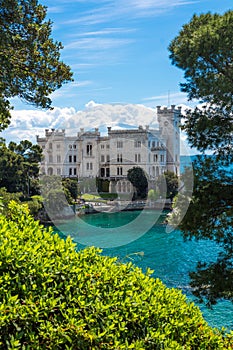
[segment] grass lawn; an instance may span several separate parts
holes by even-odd
[[[86,201],[91,201],[100,200],[102,199],[99,195],[95,195],[86,193],[84,194],[80,197]]]

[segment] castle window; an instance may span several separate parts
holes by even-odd
[[[72,173],[72,168],[69,168],[69,174],[71,177]]]
[[[105,160],[105,156],[103,155],[101,155],[101,162],[103,163]]]
[[[140,148],[141,146],[141,141],[138,141],[138,140],[134,142],[134,147],[136,148]]]
[[[76,177],[77,173],[77,169],[75,167],[73,170],[73,175],[75,175]]]
[[[57,163],[61,163],[61,155],[57,155]]]
[[[101,149],[104,149],[104,144],[101,144]]]
[[[86,149],[86,151],[88,156],[92,156],[92,144],[87,144]]]
[[[122,154],[117,154],[117,161],[118,163],[122,163]]]
[[[49,167],[51,168],[48,168],[48,175],[53,175],[53,168]]]
[[[57,168],[57,175],[61,175],[61,169],[59,168]]]
[[[77,156],[75,154],[73,157],[73,161],[75,164],[77,160]]]
[[[117,141],[117,148],[123,148],[123,141]]]
[[[122,175],[123,174],[123,170],[122,167],[117,167],[117,175]]]
[[[141,161],[141,155],[139,154],[135,154],[135,162],[136,162],[140,163]]]
[[[69,163],[72,163],[72,155],[69,155]]]

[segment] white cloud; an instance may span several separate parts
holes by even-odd
[[[151,107],[149,106],[162,105],[173,105],[171,104],[179,105],[183,105],[187,108],[191,108],[195,106],[197,102],[197,100],[188,101],[188,98],[186,94],[181,92],[172,92],[168,91],[167,94],[159,95],[152,96],[143,98],[142,100],[145,105]]]
[[[90,25],[104,23],[108,23],[114,20],[122,19],[127,17],[128,20],[136,18],[149,17],[169,11],[174,8],[199,2],[195,0],[133,0],[124,1],[126,0],[112,0],[107,2],[103,2],[103,5],[97,8],[93,8],[89,11],[84,12],[83,15],[77,18],[68,20],[64,24],[76,24]]]
[[[93,85],[93,81],[89,80],[84,80],[82,81],[78,81],[72,82],[66,85],[65,85],[59,89],[54,91],[50,96],[53,102],[57,99],[63,98],[66,97],[68,98],[72,96],[73,97],[75,97],[77,95],[75,89]]]
[[[89,130],[98,127],[101,132],[106,132],[108,126],[117,129],[136,127],[140,125],[144,126],[148,125],[152,128],[158,128],[156,109],[137,104],[122,104],[118,103],[114,104],[101,104],[94,101],[89,101],[85,106],[85,110],[77,111],[73,108],[59,108],[57,107],[52,110],[47,111],[33,110],[16,110],[12,111],[12,120],[9,128],[2,132],[1,136],[5,138],[7,142],[12,141],[19,142],[24,139],[30,140],[34,143],[36,143],[36,135],[44,136],[45,129],[65,129],[67,135],[74,135],[82,128]],[[186,142],[186,138],[184,133],[181,133],[182,147],[182,154],[188,154],[195,153],[195,151],[191,151]],[[185,111],[187,105],[183,105],[181,110]]]
[[[65,9],[61,6],[49,6],[48,9],[48,14],[53,13],[62,13],[64,10]]]
[[[70,42],[69,44],[65,45],[65,49],[70,49],[89,50],[93,51],[98,50],[106,50],[115,48],[132,43],[135,40],[123,38],[122,39],[114,38],[100,38],[93,37],[95,38],[83,38],[76,41]]]
[[[73,108],[60,108],[56,107],[52,110],[45,111],[37,110],[13,110],[11,123],[9,128],[2,132],[1,136],[7,139],[7,141],[13,140],[17,142],[23,139],[29,139],[34,142],[36,141],[36,135],[44,136],[44,129],[49,128],[61,129],[62,128],[66,129],[68,134],[73,134],[81,128],[89,129],[96,127],[107,128],[107,126],[114,126],[123,124],[131,126],[146,125],[146,124],[151,125],[156,123],[156,112],[153,108],[148,108],[142,105],[126,104],[101,104],[91,101],[86,104],[85,109],[81,111],[77,111]]]
[[[75,114],[76,112],[74,108],[58,108],[56,107],[52,110],[45,111],[37,110],[14,110],[10,113],[12,114],[11,123],[9,127],[1,133],[1,137],[6,138],[7,142],[12,141],[18,142],[24,139],[31,140],[34,144],[36,141],[36,135],[43,136],[45,128],[59,128],[60,124],[65,122],[65,120],[70,118],[70,116]]]
[[[136,31],[136,29],[131,28],[125,28],[127,27],[122,28],[122,27],[117,28],[112,27],[114,28],[107,28],[99,30],[86,32],[78,33],[79,34],[73,33],[69,36],[72,37],[85,37],[106,35],[113,34],[121,34],[125,35],[127,33],[131,33]]]
[[[88,102],[85,107],[84,111],[79,111],[74,115],[71,116],[61,127],[66,129],[69,134],[74,132],[74,130],[79,130],[79,128],[91,129],[96,127],[100,127],[102,131],[107,130],[107,126],[119,126],[123,125],[132,126],[137,126],[140,124],[145,125],[147,124],[152,125],[156,125],[156,111],[150,108],[148,108],[142,105],[126,104],[99,104],[93,101]]]

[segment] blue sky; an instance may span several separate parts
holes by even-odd
[[[206,0],[202,1],[194,0],[52,0],[39,0],[43,5],[47,6],[47,18],[51,19],[53,23],[52,37],[56,40],[62,42],[64,46],[61,57],[64,62],[70,65],[74,75],[74,82],[67,84],[52,94],[53,105],[55,108],[53,112],[37,110],[31,106],[16,99],[11,100],[15,108],[12,113],[13,117],[11,126],[1,135],[8,140],[13,139],[17,142],[23,138],[35,140],[35,135],[43,132],[45,128],[55,127],[53,128],[66,127],[66,122],[71,116],[75,118],[78,112],[88,110],[83,114],[79,115],[81,123],[85,120],[88,128],[95,125],[93,116],[88,119],[90,107],[97,103],[100,111],[100,105],[113,104],[125,104],[144,105],[152,109],[158,105],[184,104],[193,106],[196,102],[189,104],[185,94],[180,92],[179,85],[183,78],[183,72],[170,64],[168,46],[170,42],[179,32],[183,24],[188,23],[194,14],[206,13],[207,11],[222,13],[232,8],[232,0]],[[108,107],[103,107],[101,123],[109,111]],[[134,111],[135,125],[139,122],[135,116],[140,113]],[[95,108],[91,113],[95,115]],[[151,123],[145,119],[145,123]]]
[[[232,7],[232,0],[214,0],[199,1],[193,0],[55,0],[43,0],[40,2],[48,8],[48,16],[53,22],[53,38],[63,43],[62,59],[71,66],[75,81],[65,86],[53,94],[53,105],[59,107],[73,107],[77,110],[82,109],[88,101],[93,100],[98,103],[137,103],[152,106],[171,103],[176,104],[185,101],[186,96],[180,93],[179,84],[182,80],[183,72],[170,64],[168,48],[169,42],[177,35],[183,24],[187,23],[194,13],[198,14],[209,11],[222,13]],[[20,105],[15,103],[15,108],[30,108]]]

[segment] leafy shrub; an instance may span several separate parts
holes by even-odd
[[[26,207],[10,203],[11,219],[0,215],[0,349],[78,349],[82,350],[97,349],[216,349],[230,349],[230,340],[219,331],[208,326],[199,309],[192,303],[187,302],[186,297],[178,290],[166,288],[159,279],[155,280],[130,263],[121,265],[115,258],[105,257],[100,254],[100,250],[92,247],[76,252],[75,247],[70,238],[63,240],[56,234],[52,234],[52,229],[45,229],[29,215]]]
[[[2,214],[6,215],[7,216],[9,211],[8,207],[9,203],[13,200],[18,203],[20,203],[20,198],[22,197],[22,193],[21,192],[13,193],[7,192],[7,190],[5,187],[1,187],[0,190],[1,208]]]
[[[33,215],[34,218],[38,217],[39,212],[42,210],[43,206],[43,200],[42,196],[38,195],[35,195],[31,197],[31,201],[29,201],[26,203],[29,209],[30,214]]]

